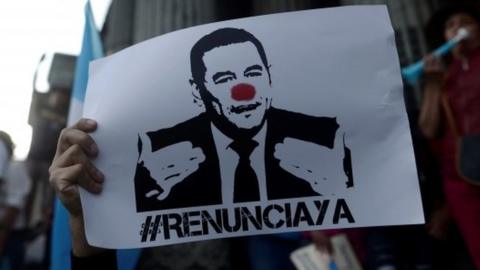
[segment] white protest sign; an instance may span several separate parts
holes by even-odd
[[[106,176],[102,195],[94,195],[81,191],[87,238],[92,245],[111,248],[143,247],[227,237],[319,229],[423,223],[423,216],[409,127],[403,101],[402,85],[393,32],[385,6],[362,6],[292,12],[214,23],[177,31],[146,41],[94,62],[91,67],[83,116],[98,121],[98,129],[92,136],[99,146],[100,154],[94,163]]]

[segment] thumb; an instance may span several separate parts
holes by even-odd
[[[138,150],[139,154],[138,163],[143,162],[146,157],[148,157],[148,154],[150,154],[152,149],[151,144],[150,138],[145,134],[147,133],[139,133],[138,136]]]
[[[277,143],[274,147],[274,157],[279,160],[281,160],[286,156],[284,155],[285,149],[285,140],[281,143]]]

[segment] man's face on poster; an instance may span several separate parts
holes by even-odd
[[[271,91],[268,72],[261,59],[256,47],[250,42],[243,42],[215,48],[205,53],[203,59],[206,68],[205,79],[205,89],[213,96],[212,105],[215,112],[221,117],[225,117],[229,122],[242,129],[249,129],[260,126],[265,118],[265,114],[271,103]]]

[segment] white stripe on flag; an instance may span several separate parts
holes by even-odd
[[[77,100],[79,99],[72,98],[71,100],[70,109],[69,107],[68,121],[69,125],[76,123],[81,117],[83,112],[83,101]]]

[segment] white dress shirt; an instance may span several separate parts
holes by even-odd
[[[234,191],[235,171],[239,162],[239,155],[228,146],[234,141],[224,134],[211,123],[211,127],[219,162],[221,181],[222,198],[223,204],[229,205],[233,205],[234,199]],[[266,175],[265,174],[265,156],[266,124],[265,122],[261,129],[253,138],[258,144],[250,156],[251,165],[255,173],[256,173],[259,184],[260,201],[267,201]]]

